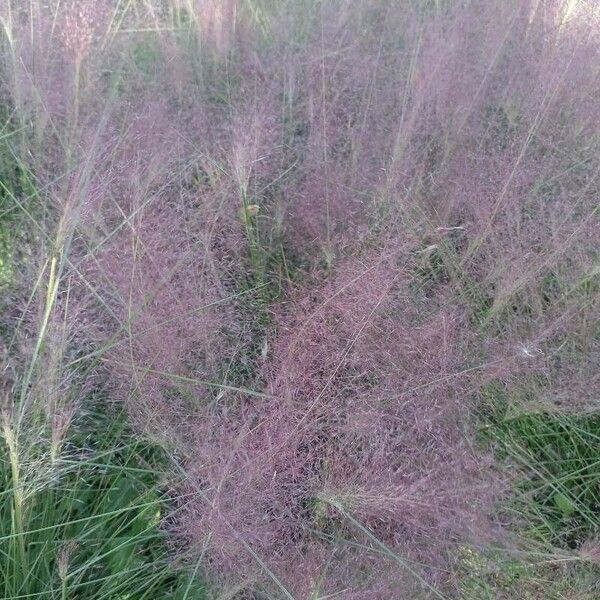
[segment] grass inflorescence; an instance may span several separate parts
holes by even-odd
[[[419,598],[587,598],[597,598],[600,538],[598,197],[600,193],[598,74],[600,12],[591,2],[566,0],[322,2],[307,0],[6,1],[1,8],[0,121],[0,419],[0,590],[7,599],[23,598],[377,600]]]

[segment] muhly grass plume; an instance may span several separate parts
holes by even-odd
[[[469,535],[486,536],[485,514],[491,478],[481,476],[483,464],[459,430],[466,408],[462,398],[468,388],[468,378],[460,374],[463,318],[454,311],[441,311],[422,324],[401,282],[406,275],[397,255],[378,257],[371,255],[341,264],[337,276],[287,308],[281,319],[268,375],[268,396],[242,399],[230,407],[211,407],[203,422],[193,456],[203,457],[202,463],[193,459],[190,482],[201,492],[198,500],[187,504],[181,526],[190,543],[197,543],[216,577],[258,577],[256,556],[283,579],[294,597],[300,597],[307,573],[315,568],[313,586],[321,579],[320,594],[340,593],[338,574],[349,566],[344,562],[365,560],[342,547],[344,543],[372,545],[371,535],[393,552],[430,564],[429,580],[443,581],[441,557],[455,539]],[[345,597],[367,597],[371,584],[353,576]],[[378,567],[382,574],[390,570],[386,561]],[[287,568],[292,555],[295,574]],[[380,561],[370,557],[373,569]],[[357,529],[354,518],[367,532]]]
[[[80,309],[72,325],[83,325],[113,397],[125,403],[138,430],[169,449],[174,462],[173,494],[187,498],[164,523],[182,563],[201,561],[202,569],[227,597],[345,598],[366,599],[437,597],[456,592],[451,573],[458,546],[506,539],[494,510],[505,484],[472,432],[472,408],[491,384],[503,390],[517,410],[593,405],[597,382],[598,340],[590,331],[597,311],[598,85],[598,9],[563,2],[510,0],[505,2],[322,3],[303,7],[250,2],[145,2],[131,11],[114,2],[52,5],[39,14],[41,41],[32,44],[22,21],[3,13],[3,26],[12,30],[14,105],[34,123],[36,151],[49,153],[43,160],[28,157],[51,204],[64,210],[56,240],[68,222],[70,256],[64,258],[65,243],[49,245],[62,259],[61,276]],[[57,431],[70,413],[57,412]],[[45,48],[46,69],[34,57]]]

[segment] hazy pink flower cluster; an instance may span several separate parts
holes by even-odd
[[[200,423],[188,470],[187,493],[198,492],[198,500],[186,501],[178,531],[204,554],[208,570],[220,582],[257,577],[268,585],[255,556],[298,595],[312,571],[312,586],[323,576],[321,593],[343,593],[344,584],[339,570],[356,568],[365,559],[381,579],[376,586],[347,573],[345,598],[377,597],[389,584],[405,581],[420,585],[402,570],[386,582],[387,562],[344,550],[344,543],[370,543],[369,539],[336,509],[337,503],[393,551],[430,565],[423,573],[429,581],[445,584],[443,554],[455,539],[487,536],[491,530],[487,515],[491,478],[482,475],[483,463],[460,432],[467,408],[463,398],[471,380],[457,371],[464,360],[461,350],[467,343],[464,317],[452,310],[440,310],[423,322],[407,294],[405,269],[395,266],[405,255],[394,253],[384,257],[369,255],[345,261],[325,284],[303,293],[279,315],[273,352],[267,371],[267,397],[245,397],[226,407],[211,407]]]
[[[106,27],[106,5],[102,2],[93,2],[89,0],[70,0],[60,13],[63,17],[59,34],[66,49],[76,61],[82,61],[92,51],[92,45],[101,43],[100,35],[108,32],[101,30]]]
[[[182,501],[166,525],[182,559],[203,557],[203,571],[240,598],[257,598],[261,590],[290,598],[333,597],[351,600],[426,597],[432,584],[452,594],[451,567],[457,545],[499,536],[492,514],[503,483],[473,438],[470,411],[490,381],[538,406],[568,405],[574,393],[587,405],[598,388],[598,340],[590,333],[598,307],[597,231],[600,33],[597,10],[565,16],[559,0],[523,1],[322,3],[312,12],[284,3],[271,7],[270,19],[234,1],[174,3],[198,28],[200,51],[175,27],[156,28],[156,47],[140,34],[120,43],[123,54],[143,74],[118,81],[119,99],[108,107],[93,98],[85,123],[98,156],[76,240],[93,331],[114,397],[125,402],[138,428],[169,448],[179,471],[171,484]],[[89,13],[74,12],[67,51],[93,59]]]
[[[594,161],[591,151],[574,164],[561,150],[596,131],[592,83],[580,77],[598,55],[597,36],[579,23],[553,30],[550,3],[477,3],[437,15],[385,7],[336,12],[323,8],[304,48],[279,42],[285,70],[270,55],[248,52],[249,38],[241,40],[240,95],[232,112],[199,107],[193,121],[206,136],[200,144],[221,161],[199,202],[206,208],[195,212],[189,197],[182,205],[159,198],[155,208],[141,211],[106,260],[129,267],[110,279],[135,320],[121,347],[108,355],[125,386],[134,416],[150,432],[154,421],[176,445],[186,480],[177,488],[186,498],[170,528],[190,553],[203,556],[205,571],[220,585],[288,592],[299,599],[314,594],[378,599],[427,593],[427,584],[452,592],[447,560],[456,544],[498,536],[492,510],[503,485],[468,432],[472,399],[492,379],[516,393],[529,372],[544,375],[538,393],[559,397],[583,384],[582,371],[559,352],[581,310],[590,315],[594,306],[572,304],[569,311],[545,299],[539,276],[571,264],[573,285],[589,270],[593,223],[593,179],[557,181],[552,174]],[[242,321],[255,315],[224,299],[247,268],[241,219],[235,232],[242,192],[261,208],[255,234],[268,236],[270,222],[281,224],[281,243],[302,274],[268,310],[273,322],[263,338],[254,341]],[[243,383],[255,391],[220,386],[235,363],[262,344],[262,367]],[[423,566],[410,570],[379,554],[373,538],[397,556]],[[566,110],[580,125],[576,135],[559,124]],[[509,310],[510,320],[496,319]]]

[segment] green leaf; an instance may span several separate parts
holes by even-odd
[[[554,495],[553,499],[556,505],[562,512],[565,517],[569,516],[575,512],[575,507],[571,500],[565,495],[559,492]]]

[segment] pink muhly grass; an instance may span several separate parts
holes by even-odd
[[[106,8],[100,3],[92,2],[88,0],[73,0],[61,10],[58,6],[54,15],[59,14],[59,36],[67,51],[72,55],[75,62],[80,63],[89,55],[93,45],[101,42],[101,36],[106,33]]]
[[[483,535],[484,512],[481,504],[487,495],[480,463],[458,429],[458,420],[467,408],[457,395],[462,376],[455,373],[457,354],[449,361],[445,352],[461,344],[458,316],[442,313],[437,322],[421,327],[409,325],[412,311],[399,283],[402,271],[392,266],[398,256],[348,261],[324,287],[309,293],[310,300],[293,303],[282,317],[270,375],[269,398],[239,400],[239,406],[207,414],[193,451],[191,471],[200,498],[186,504],[179,531],[204,554],[211,573],[218,578],[259,577],[255,555],[272,571],[284,577],[291,559],[300,574],[310,569],[303,548],[321,548],[321,572],[340,569],[330,535],[339,542],[363,536],[335,507],[341,506],[392,551],[434,564],[433,555],[456,536]],[[283,585],[300,585],[290,572]],[[398,324],[398,310],[408,319],[403,327]],[[328,574],[323,585],[330,589],[334,581]]]
[[[191,119],[206,136],[204,147],[219,163],[204,162],[210,181],[197,213],[190,195],[181,203],[168,200],[164,191],[138,213],[140,198],[119,205],[128,217],[127,227],[98,255],[119,320],[126,324],[105,358],[140,427],[174,447],[185,478],[178,490],[188,497],[170,526],[175,536],[204,560],[206,572],[223,585],[269,589],[299,597],[328,593],[350,598],[393,598],[399,581],[414,590],[432,585],[451,590],[447,560],[460,541],[480,543],[497,534],[492,514],[502,483],[468,433],[470,401],[488,381],[498,381],[509,389],[535,368],[560,395],[552,352],[537,350],[550,343],[556,350],[563,327],[543,302],[538,276],[567,262],[577,266],[573,284],[589,270],[589,256],[577,250],[576,240],[593,240],[591,204],[579,185],[555,187],[550,204],[538,195],[553,170],[571,168],[553,140],[562,106],[581,106],[576,115],[586,136],[594,130],[587,92],[571,92],[574,61],[591,61],[594,45],[574,42],[567,27],[558,38],[546,32],[546,19],[512,2],[502,6],[480,3],[443,14],[423,26],[419,16],[387,10],[383,38],[375,41],[352,37],[346,52],[339,52],[339,34],[354,31],[347,14],[323,15],[306,54],[288,51],[289,78],[283,103],[295,132],[282,132],[286,147],[277,148],[277,94],[270,87],[232,111],[201,112]],[[286,293],[283,303],[270,309],[274,319],[254,395],[218,383],[243,346],[254,343],[240,332],[236,303],[228,300],[250,232],[243,230],[246,204],[261,205],[263,183],[278,179],[275,158],[283,163],[282,206],[264,205],[278,211],[285,246],[307,260],[312,276]],[[273,65],[255,58],[240,73],[256,91]],[[150,161],[168,126],[146,138],[143,127],[132,148],[148,152]],[[506,326],[500,317],[515,306],[534,306],[536,320],[523,313]],[[179,167],[159,154],[148,177]],[[570,373],[569,385],[581,385],[581,372],[563,360],[560,373]],[[403,44],[393,41],[394,24],[403,26]],[[523,80],[539,76],[539,85],[530,91]],[[398,73],[389,53],[402,57]],[[517,265],[522,266],[522,277],[511,276]],[[548,63],[536,63],[541,48]],[[191,150],[181,141],[182,156]]]
[[[213,47],[216,52],[220,55],[225,54],[230,48],[235,34],[236,18],[237,0],[196,0],[195,13],[198,24],[202,46]]]
[[[73,232],[74,257],[65,272],[79,281],[75,291],[114,397],[124,402],[139,430],[168,448],[178,472],[170,483],[183,500],[165,526],[181,559],[199,559],[212,581],[248,599],[258,590],[289,598],[336,597],[357,600],[414,597],[452,592],[451,562],[458,546],[503,539],[493,513],[505,486],[490,457],[475,443],[471,422],[473,405],[491,382],[500,386],[520,409],[565,405],[574,393],[589,408],[597,383],[598,345],[590,331],[599,300],[589,292],[597,278],[597,85],[598,31],[575,13],[565,22],[562,2],[492,2],[413,4],[401,9],[390,3],[322,6],[298,25],[296,12],[273,8],[276,18],[263,20],[236,2],[191,2],[202,55],[181,51],[187,38],[148,3],[140,25],[157,28],[155,79],[147,86],[144,74],[123,83],[122,99],[106,109],[92,95],[102,88],[90,63],[117,60],[91,48],[102,32],[83,2],[64,15],[60,47],[49,54],[47,79],[32,71],[33,60],[24,42],[25,70],[37,87],[47,121],[78,129],[69,163],[89,178],[83,184],[71,173],[65,185],[48,185],[68,213],[70,184],[84,196],[62,224]],[[72,116],[73,90],[66,92],[72,60],[90,67],[77,120]],[[54,418],[57,437],[71,416],[64,406]],[[85,160],[87,146],[95,148],[90,168]],[[263,49],[265,30],[273,37]],[[289,43],[291,33],[304,41]]]

